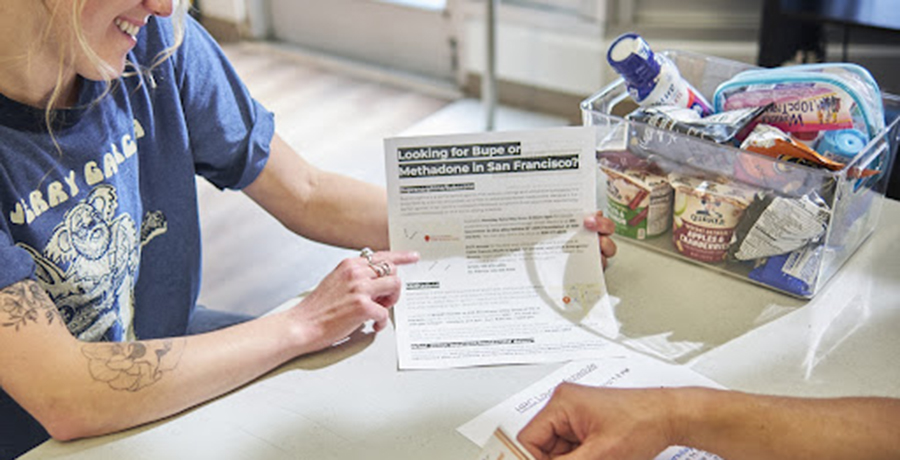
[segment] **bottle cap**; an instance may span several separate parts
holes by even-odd
[[[614,40],[610,46],[607,55],[607,60],[614,70],[621,75],[628,84],[635,86],[651,85],[660,72],[660,65],[651,49],[644,39],[635,33],[625,33]]]
[[[819,142],[817,150],[824,156],[831,157],[848,161],[854,157],[865,147],[868,142],[866,135],[859,130],[855,129],[837,130],[827,131]]]

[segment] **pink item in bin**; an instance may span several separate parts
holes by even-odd
[[[850,129],[860,130],[868,140],[884,128],[884,112],[881,95],[876,83],[867,70],[857,65],[842,63],[828,63],[796,66],[772,69],[755,69],[741,72],[718,86],[713,97],[714,108],[718,111],[773,104],[759,119],[760,123],[770,124],[788,133],[806,133]]]
[[[853,128],[853,120],[850,110],[852,103],[848,103],[839,93],[829,88],[804,84],[774,85],[769,88],[756,88],[736,94],[726,100],[723,108],[727,111],[770,104],[774,105],[760,116],[758,122],[775,126],[785,132],[814,132]]]

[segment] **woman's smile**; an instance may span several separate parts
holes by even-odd
[[[139,31],[141,26],[133,23],[126,19],[116,18],[114,21],[115,25],[125,34],[132,38],[135,38]]]

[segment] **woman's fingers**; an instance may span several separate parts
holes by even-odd
[[[607,265],[607,259],[616,255],[617,247],[611,236],[615,231],[615,223],[610,219],[604,216],[602,211],[597,211],[595,214],[588,216],[584,219],[584,226],[587,230],[598,233],[602,264],[604,270]]]
[[[585,228],[591,231],[599,233],[603,235],[612,235],[615,230],[615,223],[610,219],[604,216],[602,211],[597,211],[595,214],[588,216],[584,219],[584,224]]]
[[[399,300],[401,289],[401,280],[396,274],[389,276],[374,279],[371,284],[372,293],[371,298],[383,308],[390,308]]]
[[[599,240],[600,247],[602,255],[606,258],[610,258],[614,256],[617,252],[617,246],[613,240],[609,237],[601,236]]]
[[[397,272],[397,266],[417,262],[419,258],[419,253],[410,251],[386,251],[373,253],[368,258],[363,256],[361,262],[367,266],[370,281],[364,284],[365,294],[371,302],[366,311],[367,316],[375,322],[375,330],[379,331],[388,325],[389,319],[389,314],[387,309],[392,307],[399,300],[401,288],[401,282]]]
[[[396,274],[398,265],[403,265],[415,262],[419,260],[419,253],[411,251],[386,251],[384,252],[370,253],[369,257],[361,257],[361,262],[366,264],[372,269],[373,273],[376,277],[382,277]]]
[[[388,325],[389,321],[389,310],[383,306],[377,303],[373,303],[370,308],[369,314],[374,322],[373,327],[376,332],[383,330]]]
[[[420,257],[419,253],[414,251],[388,251],[386,252],[379,252],[374,256],[373,260],[386,260],[395,265],[403,265],[417,262]]]

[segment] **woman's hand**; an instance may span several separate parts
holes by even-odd
[[[584,225],[587,230],[598,233],[601,252],[602,263],[604,270],[607,266],[607,259],[613,257],[617,251],[616,243],[610,238],[615,230],[615,225],[613,221],[603,215],[602,211],[597,211],[596,214],[589,216],[584,219]]]
[[[369,259],[362,256],[345,259],[329,274],[323,279],[315,289],[293,308],[293,316],[300,330],[300,339],[304,349],[302,354],[325,348],[348,336],[367,321],[374,320],[374,329],[380,332],[389,322],[389,309],[400,299],[401,283],[397,273],[397,266],[415,262],[420,258],[417,252],[391,252],[387,251],[372,254]]]

